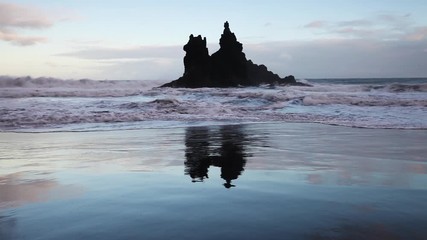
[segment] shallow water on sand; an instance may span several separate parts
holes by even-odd
[[[123,131],[32,133],[0,133],[0,239],[223,239],[427,239],[427,211],[427,130],[415,130],[361,129],[310,124],[284,123],[264,124],[227,125],[148,129]]]

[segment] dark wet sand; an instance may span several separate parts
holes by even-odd
[[[260,239],[427,239],[427,131],[413,130],[361,129],[310,124],[288,123],[231,125],[164,129],[149,129],[126,131],[40,133],[0,133],[0,239]]]

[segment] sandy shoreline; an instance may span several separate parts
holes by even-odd
[[[273,239],[286,235],[296,239],[315,239],[308,236],[335,237],[339,239],[375,238],[366,234],[375,233],[402,239],[427,236],[425,228],[427,210],[427,148],[427,130],[360,129],[313,124],[291,123],[264,123],[256,124],[147,129],[122,131],[35,133],[0,133],[0,162],[0,239],[72,239],[78,237],[97,237],[108,239],[144,237],[154,239],[176,236],[194,239],[201,234],[207,239],[229,236],[250,239],[265,237]],[[207,226],[214,225],[223,230],[218,232]]]
[[[427,172],[427,150],[424,145],[427,140],[427,130],[366,129],[353,128],[316,124],[291,123],[252,123],[254,124],[216,125],[170,128],[155,128],[119,131],[26,133],[0,133],[0,147],[2,166],[0,177],[23,172],[35,174],[68,170],[79,171],[133,172],[144,171],[167,171],[186,167],[185,162],[190,158],[197,163],[206,158],[217,158],[226,144],[236,147],[236,151],[245,159],[245,170],[286,170],[293,171],[334,174],[348,179],[336,179],[336,184],[340,181],[358,185],[358,181],[365,181],[369,184],[379,185],[394,184],[421,187],[423,183],[397,182],[406,178],[393,179],[397,173],[424,176]],[[319,183],[323,177],[331,181],[329,177],[311,174],[307,178]],[[379,173],[391,176],[381,184],[375,177]],[[357,174],[354,176],[347,176],[348,173]],[[371,174],[371,180],[367,174]]]

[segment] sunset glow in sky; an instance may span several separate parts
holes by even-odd
[[[137,0],[71,0],[0,0],[0,75],[37,77],[46,76],[67,79],[77,79],[81,78],[118,80],[122,79],[155,80],[169,80],[178,78],[184,71],[182,59],[186,53],[181,49],[191,34],[207,37],[210,55],[219,48],[218,42],[223,29],[223,22],[229,21],[231,30],[242,44],[247,58],[258,64],[264,64],[271,70],[282,76],[293,74],[298,78],[385,77],[427,77],[427,4],[425,0],[311,0],[279,1],[269,0],[259,1],[249,0],[219,1],[184,0],[180,1],[168,0],[145,1]]]

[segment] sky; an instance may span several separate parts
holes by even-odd
[[[427,77],[427,4],[425,0],[291,0],[287,1],[273,0],[214,0],[119,0],[0,0],[0,75],[15,76],[52,77],[65,79],[128,80],[174,80],[184,73],[183,58],[186,54],[181,47],[187,43],[190,34],[206,36],[210,55],[218,50],[224,21],[229,21],[231,30],[242,44],[247,58],[258,64],[264,64],[272,71],[283,77],[291,74],[300,79],[317,78]]]

